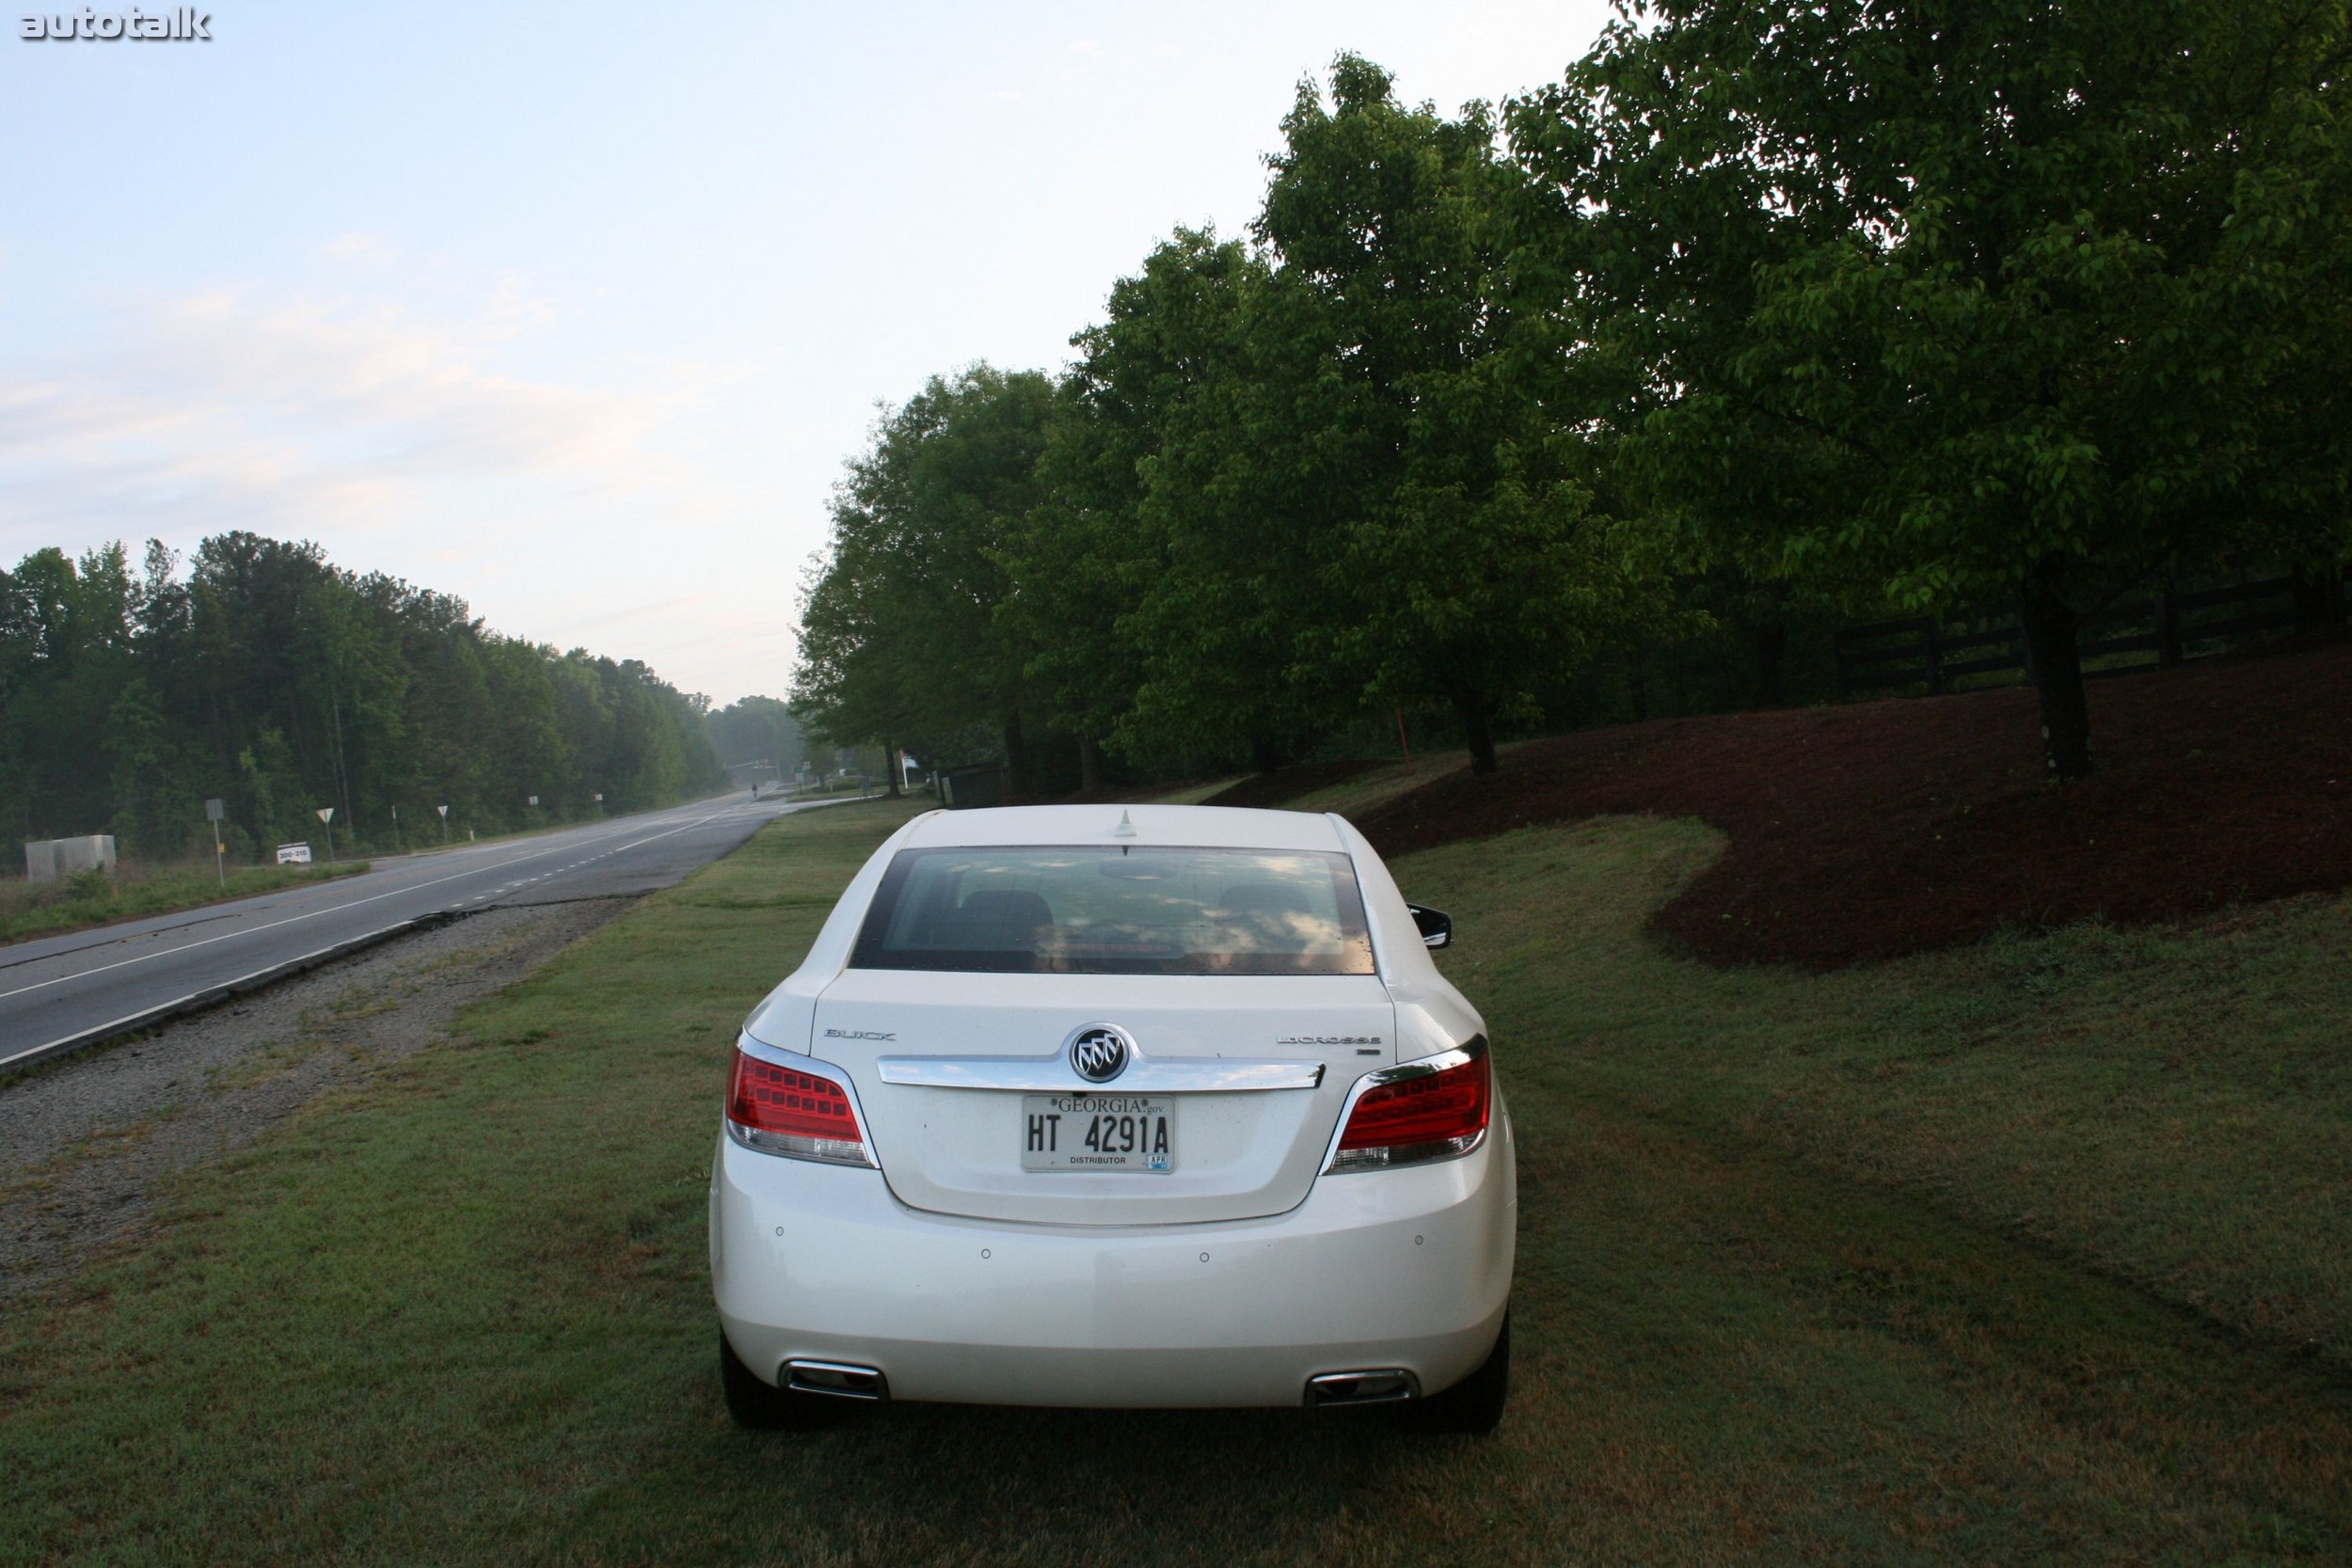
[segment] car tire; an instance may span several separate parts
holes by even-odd
[[[849,1413],[847,1402],[776,1387],[759,1379],[738,1356],[722,1330],[720,1338],[720,1368],[722,1386],[727,1410],[737,1425],[751,1431],[812,1431],[834,1425]]]
[[[1426,1433],[1485,1435],[1495,1431],[1507,1402],[1510,1354],[1510,1320],[1507,1308],[1498,1337],[1486,1360],[1463,1380],[1438,1394],[1397,1407],[1399,1419],[1409,1430]]]

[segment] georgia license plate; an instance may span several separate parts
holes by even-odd
[[[1166,1173],[1174,1169],[1174,1103],[1172,1098],[1085,1093],[1023,1097],[1022,1167],[1027,1171],[1100,1170]]]

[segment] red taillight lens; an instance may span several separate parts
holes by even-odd
[[[1492,1086],[1487,1058],[1483,1051],[1466,1062],[1437,1071],[1376,1086],[1359,1097],[1341,1135],[1331,1170],[1359,1169],[1449,1157],[1470,1149],[1488,1125]]]
[[[762,1060],[738,1050],[725,1116],[739,1142],[767,1152],[839,1164],[870,1164],[846,1089],[831,1077]]]

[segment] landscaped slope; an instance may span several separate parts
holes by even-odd
[[[1830,967],[1975,940],[2009,925],[2053,926],[2094,917],[2132,925],[2352,884],[2352,647],[2336,647],[2094,683],[2091,705],[2099,776],[2058,789],[2042,784],[2031,691],[2017,689],[1822,708],[1660,721],[1557,737],[1506,752],[1498,774],[1480,780],[1462,770],[1366,812],[1357,821],[1383,853],[1399,853],[1536,824],[1616,813],[1699,817],[1728,834],[1726,853],[1657,916],[1656,927],[1714,961],[1779,960]]]

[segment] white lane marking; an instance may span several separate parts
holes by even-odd
[[[410,883],[365,897],[306,911],[300,914],[126,958],[0,992],[0,1002],[76,979],[87,978],[119,969],[312,919],[327,913],[340,912],[444,883],[503,869],[517,863],[509,860],[498,866],[482,867],[422,882]],[[682,832],[743,809],[737,806],[631,842],[607,853],[616,853]],[[495,891],[509,892],[517,884],[509,884]],[[559,852],[551,848],[541,853]]]

